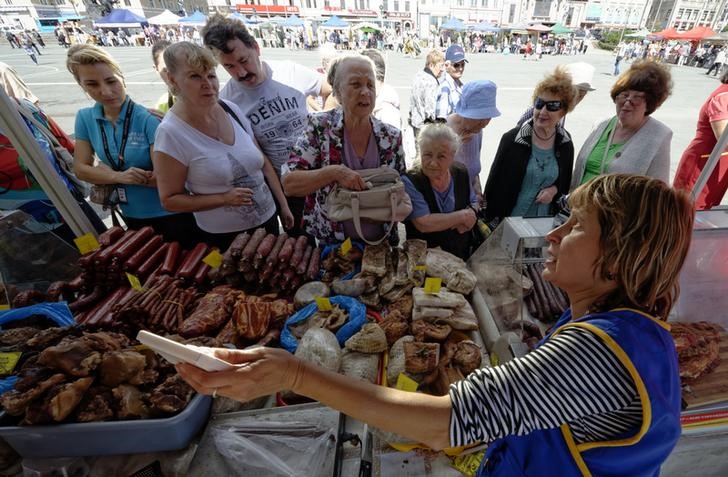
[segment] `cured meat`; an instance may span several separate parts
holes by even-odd
[[[321,328],[311,328],[305,333],[298,346],[294,354],[299,358],[334,372],[338,372],[341,365],[342,351],[335,336],[331,331]]]
[[[238,336],[250,340],[257,340],[266,334],[271,320],[271,304],[266,302],[254,302],[238,301],[233,312],[233,319],[236,331]]]
[[[442,290],[437,293],[426,293],[423,288],[414,288],[413,293],[414,307],[449,308],[458,308],[464,306],[467,302],[463,295],[459,293],[454,293]]]
[[[367,381],[374,384],[377,382],[377,376],[379,357],[377,354],[363,353],[347,350],[343,351],[340,373],[347,376],[360,380]]]
[[[433,277],[440,277],[449,290],[464,294],[468,294],[472,292],[477,282],[475,275],[468,269],[465,263],[462,259],[440,249],[428,249],[426,260],[427,275]]]
[[[389,245],[385,242],[375,246],[367,245],[364,251],[361,268],[363,273],[381,277],[385,276],[387,272],[387,256],[389,255],[390,249]]]
[[[377,323],[366,323],[359,332],[355,334],[345,342],[346,349],[366,353],[377,353],[386,351],[387,347],[387,339],[384,331]]]
[[[671,326],[671,333],[675,342],[679,364],[680,376],[684,383],[691,383],[713,370],[720,364],[720,346],[721,334],[724,330],[718,325],[707,322],[687,323],[673,322]]]
[[[425,343],[413,341],[411,342],[404,342],[405,369],[408,373],[417,374],[423,374],[430,373],[437,368],[439,357],[440,343]]]
[[[213,333],[220,329],[230,317],[231,311],[231,305],[226,299],[228,295],[215,289],[201,298],[194,312],[186,319],[183,322],[179,329],[179,334],[185,337],[193,337]]]

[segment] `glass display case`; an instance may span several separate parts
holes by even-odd
[[[79,252],[29,215],[21,211],[0,211],[0,284],[2,288],[0,295],[0,305],[9,303],[18,291],[30,289],[45,291],[52,282],[60,280],[70,280],[81,272],[77,264]]]

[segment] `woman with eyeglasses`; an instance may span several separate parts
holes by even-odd
[[[487,180],[484,192],[486,204],[486,218],[491,223],[498,222],[506,216],[544,216],[552,214],[552,206],[569,188],[574,155],[574,150],[570,135],[560,124],[561,119],[576,105],[578,91],[564,67],[560,66],[538,83],[534,91],[534,113],[531,119],[503,135]]]
[[[616,108],[616,115],[599,123],[586,140],[576,159],[570,190],[598,176],[607,173],[625,173],[647,175],[667,182],[669,178],[671,129],[661,122],[649,116],[671,95],[672,85],[671,74],[664,64],[651,60],[636,61],[617,79],[610,92]]]

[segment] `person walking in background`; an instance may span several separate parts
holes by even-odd
[[[366,49],[360,53],[368,57],[374,62],[376,69],[376,101],[373,113],[374,117],[401,130],[402,122],[400,109],[399,96],[391,85],[384,83],[386,72],[386,62],[384,57],[377,49]]]
[[[720,77],[721,85],[711,93],[700,109],[695,136],[683,153],[674,178],[674,187],[691,191],[695,185],[705,165],[708,158],[728,123],[728,72],[724,72]],[[708,209],[720,204],[728,187],[728,154],[723,151],[719,162],[709,178],[705,186],[698,194],[695,200],[695,209],[700,210]]]
[[[39,45],[45,49],[46,46],[43,39],[41,35],[37,30],[32,30],[32,35],[35,40]]]
[[[715,59],[713,63],[705,74],[708,75],[713,71],[713,76],[716,76],[722,69],[722,67],[725,62],[726,58],[726,54],[725,50],[721,47],[716,54]]]
[[[38,63],[35,53],[33,50],[32,45],[30,41],[26,39],[23,39],[22,46],[23,50],[27,53],[33,62],[37,65]]]
[[[17,38],[12,32],[8,31],[7,31],[5,35],[8,42],[14,50],[16,48],[22,48]]]
[[[613,75],[617,77],[620,73],[620,65],[626,54],[627,46],[624,42],[620,42],[616,49],[616,55]]]
[[[443,70],[445,62],[443,53],[438,49],[433,49],[427,54],[425,68],[416,73],[412,86],[410,98],[410,110],[409,123],[412,128],[415,140],[416,150],[419,154],[419,142],[417,139],[420,129],[428,122],[433,122],[437,118],[435,113],[437,94],[439,83],[439,78]]]
[[[463,87],[462,77],[467,62],[463,48],[459,44],[454,44],[447,48],[445,59],[445,69],[446,73],[439,86],[436,104],[436,119],[445,119],[454,111],[455,107],[460,99]]]

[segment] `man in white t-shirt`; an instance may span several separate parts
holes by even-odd
[[[281,174],[281,166],[288,161],[290,150],[307,125],[308,115],[306,96],[321,96],[325,99],[331,92],[331,88],[321,74],[291,61],[262,61],[259,45],[243,24],[235,19],[216,15],[211,17],[202,31],[204,45],[211,48],[218,60],[231,77],[220,93],[220,97],[236,104],[242,110],[252,126],[255,137],[262,150],[271,161],[277,173]],[[294,228],[287,232],[291,235],[299,235],[304,232],[301,226],[304,198],[288,198],[289,206],[294,216]]]

